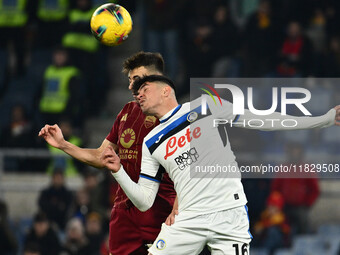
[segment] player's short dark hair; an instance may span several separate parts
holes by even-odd
[[[158,72],[163,73],[164,73],[164,60],[160,53],[145,52],[141,51],[126,59],[123,63],[123,67],[122,71],[126,76],[132,70],[139,67],[143,66],[147,67],[151,67],[155,68]]]
[[[154,82],[156,81],[164,83],[168,85],[172,88],[173,88],[176,93],[176,89],[174,84],[172,80],[167,77],[163,75],[147,75],[149,76],[144,76],[143,78],[135,80],[135,81],[133,84],[132,89],[134,94],[138,94],[138,91],[142,85],[146,82]]]

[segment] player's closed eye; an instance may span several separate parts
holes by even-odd
[[[139,89],[139,94],[144,93],[146,92],[148,88],[148,84],[146,84],[142,85]]]

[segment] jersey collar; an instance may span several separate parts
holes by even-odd
[[[176,108],[170,111],[161,118],[159,119],[160,123],[163,123],[167,121],[178,112],[181,107],[181,104],[179,104]]]

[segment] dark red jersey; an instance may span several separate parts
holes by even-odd
[[[134,182],[138,182],[139,176],[141,169],[142,146],[144,137],[160,122],[155,117],[144,115],[139,106],[136,102],[130,102],[124,106],[124,107],[118,115],[110,132],[106,139],[113,143],[118,145],[121,163],[127,173]],[[165,172],[154,204],[152,208],[157,207],[156,210],[162,210],[162,208],[157,206],[158,202],[161,204],[167,203],[172,206],[176,195],[173,184],[173,183]],[[117,208],[125,208],[133,206],[119,185],[116,195],[114,206]]]

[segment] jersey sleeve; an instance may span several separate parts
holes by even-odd
[[[240,116],[237,121],[232,124],[235,126],[242,127],[250,129],[256,129],[265,131],[286,130],[299,130],[303,129],[324,128],[329,127],[335,124],[336,109],[332,108],[325,114],[320,116],[312,117],[299,117],[288,115],[283,115],[279,112],[275,112],[269,115],[262,116],[256,115],[249,111],[250,110],[245,109],[245,114]],[[260,127],[255,126],[250,124],[249,120],[253,120],[255,119],[258,121],[262,121]],[[292,126],[282,125],[282,122],[288,120],[293,121],[294,122]]]
[[[119,118],[120,120],[119,115],[118,115],[109,133],[106,138],[109,141],[114,144],[117,144],[118,140],[118,134],[119,120]]]
[[[159,188],[160,183],[148,179],[142,178],[139,179],[138,183],[133,182],[124,169],[122,165],[118,172],[112,174],[119,184],[125,193],[132,202],[139,210],[143,212],[149,209],[153,204],[157,193]]]
[[[163,173],[164,173],[164,168],[160,167],[160,163],[153,157],[152,156],[144,140],[143,144],[142,153],[141,169],[140,178],[148,179],[159,183],[161,182]]]
[[[111,129],[109,133],[106,138],[109,141],[114,144],[117,144],[118,142],[118,131],[120,123],[121,120],[123,115],[126,111],[127,106],[126,104],[122,110],[121,110],[117,116]]]
[[[120,170],[116,173],[113,173],[113,175],[124,191],[125,193],[133,203],[139,210],[144,211],[148,210],[152,205],[154,201],[159,188],[160,182],[162,178],[163,172],[161,167],[157,160],[152,157],[147,147],[143,141],[142,156],[141,170],[140,177],[137,183],[133,182],[127,174],[122,165]]]

